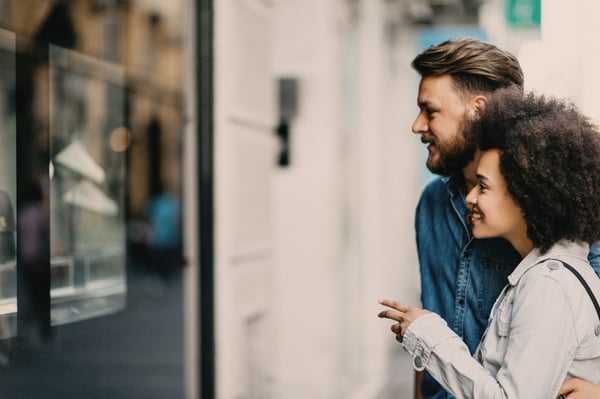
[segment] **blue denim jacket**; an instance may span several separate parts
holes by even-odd
[[[472,354],[475,350],[487,325],[491,309],[497,297],[507,282],[507,277],[521,260],[520,254],[505,240],[497,238],[489,239],[473,239],[466,224],[466,188],[462,174],[457,174],[449,178],[443,177],[437,178],[428,185],[423,192],[416,211],[415,226],[421,277],[421,298],[423,307],[440,315],[457,335],[463,339]],[[425,373],[421,387],[423,398],[428,399],[452,398],[429,374]],[[600,276],[600,243],[591,247],[589,261]]]

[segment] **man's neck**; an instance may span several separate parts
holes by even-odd
[[[463,170],[463,175],[465,182],[467,195],[471,190],[477,183],[477,169],[481,156],[481,151],[476,151],[474,158]]]

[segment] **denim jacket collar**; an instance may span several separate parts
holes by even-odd
[[[449,194],[449,198],[453,208],[456,213],[465,232],[470,241],[472,237],[471,232],[466,223],[467,208],[466,199],[466,186],[463,174],[460,172],[447,177],[442,177],[442,180],[446,185]]]
[[[516,285],[522,276],[530,269],[536,265],[551,258],[560,258],[566,255],[578,257],[584,260],[587,258],[589,251],[589,243],[579,242],[579,241],[575,243],[562,240],[555,244],[543,255],[541,255],[539,249],[535,248],[528,254],[522,260],[515,269],[508,277],[509,284],[512,286]]]
[[[449,193],[451,197],[456,197],[458,196],[464,199],[466,192],[465,184],[464,180],[464,176],[460,173],[456,173],[450,176],[445,176],[441,177],[442,181],[447,185]]]

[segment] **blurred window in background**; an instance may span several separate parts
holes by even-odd
[[[0,381],[2,397],[34,397],[55,398],[88,396],[111,397],[179,398],[184,396],[183,337],[181,199],[182,67],[185,43],[183,0],[0,0]],[[157,137],[149,137],[149,125],[156,125]]]

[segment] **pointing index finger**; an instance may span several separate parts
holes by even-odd
[[[379,303],[385,306],[392,308],[401,312],[406,312],[411,308],[408,306],[392,300],[385,299],[381,299],[380,301],[379,299]]]

